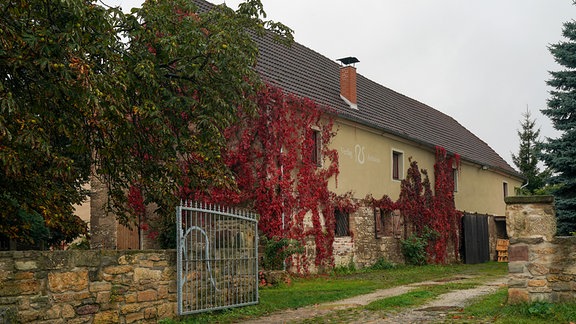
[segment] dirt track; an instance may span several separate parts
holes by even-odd
[[[456,290],[442,295],[428,303],[415,308],[406,309],[400,313],[383,313],[364,310],[360,307],[368,304],[373,301],[406,293],[420,286],[443,284],[440,282],[428,281],[376,291],[372,293],[358,296],[343,300],[279,312],[269,316],[243,322],[247,324],[280,323],[401,323],[435,323],[445,321],[452,314],[457,312],[477,297],[494,292],[500,287],[506,284],[506,277],[499,277],[474,288],[465,290]],[[469,278],[459,278],[460,282]],[[337,312],[340,310],[350,310],[346,312]]]

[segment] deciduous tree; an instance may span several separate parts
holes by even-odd
[[[143,212],[141,204],[153,204],[161,217],[172,217],[172,208],[178,199],[179,188],[187,186],[203,189],[234,185],[220,155],[225,144],[223,130],[235,121],[238,106],[249,112],[255,108],[254,97],[262,83],[254,70],[257,50],[251,36],[270,29],[281,37],[291,38],[290,30],[280,24],[260,19],[265,15],[260,0],[246,0],[236,12],[222,5],[201,13],[192,1],[176,0],[146,1],[143,6],[126,15],[117,8],[106,8],[85,0],[14,0],[0,2],[0,234],[13,239],[57,242],[70,240],[86,231],[86,226],[74,214],[73,204],[81,203],[88,193],[82,188],[92,173],[107,185],[110,198],[108,206],[124,224],[135,224],[135,215]]]

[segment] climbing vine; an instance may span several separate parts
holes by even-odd
[[[407,171],[407,176],[401,183],[401,192],[398,200],[394,202],[385,194],[380,200],[368,195],[365,200],[372,206],[387,211],[400,210],[405,218],[404,231],[406,235],[410,234],[416,237],[425,237],[429,239],[426,250],[429,259],[428,262],[437,263],[446,263],[448,244],[452,245],[454,249],[454,255],[458,259],[459,245],[460,221],[462,213],[456,210],[454,200],[454,183],[453,172],[459,170],[460,158],[457,154],[449,155],[443,147],[436,147],[436,161],[434,167],[434,192],[432,192],[427,170],[418,168],[417,162],[410,159],[410,166]]]
[[[269,85],[261,90],[257,96],[258,112],[256,116],[246,113],[240,108],[238,112],[240,122],[231,126],[226,130],[225,135],[228,145],[222,156],[224,162],[232,172],[237,188],[214,187],[210,192],[195,192],[189,189],[181,191],[183,198],[192,198],[227,204],[244,206],[255,210],[260,214],[259,229],[267,238],[288,239],[298,240],[303,246],[314,241],[315,251],[315,265],[319,267],[329,267],[333,265],[332,244],[334,240],[334,210],[350,198],[346,195],[339,197],[328,190],[328,180],[338,175],[338,158],[337,151],[327,147],[334,135],[332,113],[311,100],[284,93],[280,88]],[[293,265],[300,271],[307,271],[308,255],[304,253],[292,259]],[[320,161],[314,156],[317,149],[321,150]]]
[[[454,250],[454,255],[458,258],[459,246],[459,237],[462,213],[455,208],[454,195],[454,179],[453,174],[459,170],[460,166],[460,156],[456,154],[450,156],[445,149],[437,146],[436,149],[436,162],[434,166],[435,174],[435,199],[433,200],[434,220],[431,227],[439,233],[443,233],[429,246],[432,251],[436,263],[444,263],[446,259],[448,243],[452,243]]]

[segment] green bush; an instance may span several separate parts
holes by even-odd
[[[423,232],[420,236],[413,233],[407,239],[401,240],[401,250],[405,259],[406,263],[410,265],[426,265],[428,258],[428,254],[426,250],[430,241],[432,241],[438,237],[439,233],[429,228],[425,228]]]
[[[262,267],[267,270],[283,270],[284,260],[289,256],[296,254],[300,254],[304,252],[304,248],[302,246],[298,241],[292,239],[272,237],[274,238],[270,239],[264,236],[262,236],[262,240],[264,244],[264,254],[263,258]]]
[[[427,264],[427,255],[426,248],[428,244],[427,240],[412,233],[407,239],[401,240],[401,250],[407,264],[414,265],[423,265]]]

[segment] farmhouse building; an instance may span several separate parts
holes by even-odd
[[[484,215],[490,236],[490,258],[495,259],[496,238],[506,238],[504,198],[522,184],[522,178],[506,161],[484,142],[451,117],[425,104],[394,91],[363,76],[355,67],[356,58],[328,58],[298,43],[288,46],[275,42],[271,36],[255,37],[259,50],[259,60],[256,68],[266,82],[296,96],[310,99],[322,106],[329,107],[335,111],[335,128],[337,132],[330,146],[338,151],[340,172],[337,183],[334,179],[330,184],[330,190],[338,194],[352,192],[354,198],[359,200],[369,195],[378,198],[386,195],[395,200],[400,195],[400,186],[411,160],[418,162],[419,168],[429,170],[431,175],[434,169],[436,148],[441,147],[451,154],[459,154],[461,167],[454,172],[456,209],[468,214]],[[381,258],[401,262],[400,241],[404,234],[397,229],[402,221],[401,215],[390,215],[383,224],[378,221],[375,211],[369,207],[362,207],[352,214],[338,213],[334,255],[337,266],[353,262],[360,267],[369,265]],[[109,241],[114,230],[102,231],[99,226],[116,227],[113,219],[106,220],[101,216],[95,220],[92,208],[92,233],[102,232],[101,242]],[[213,5],[202,0],[195,0],[201,11],[209,10]],[[141,244],[133,248],[147,248]],[[117,244],[115,248],[126,248]]]

